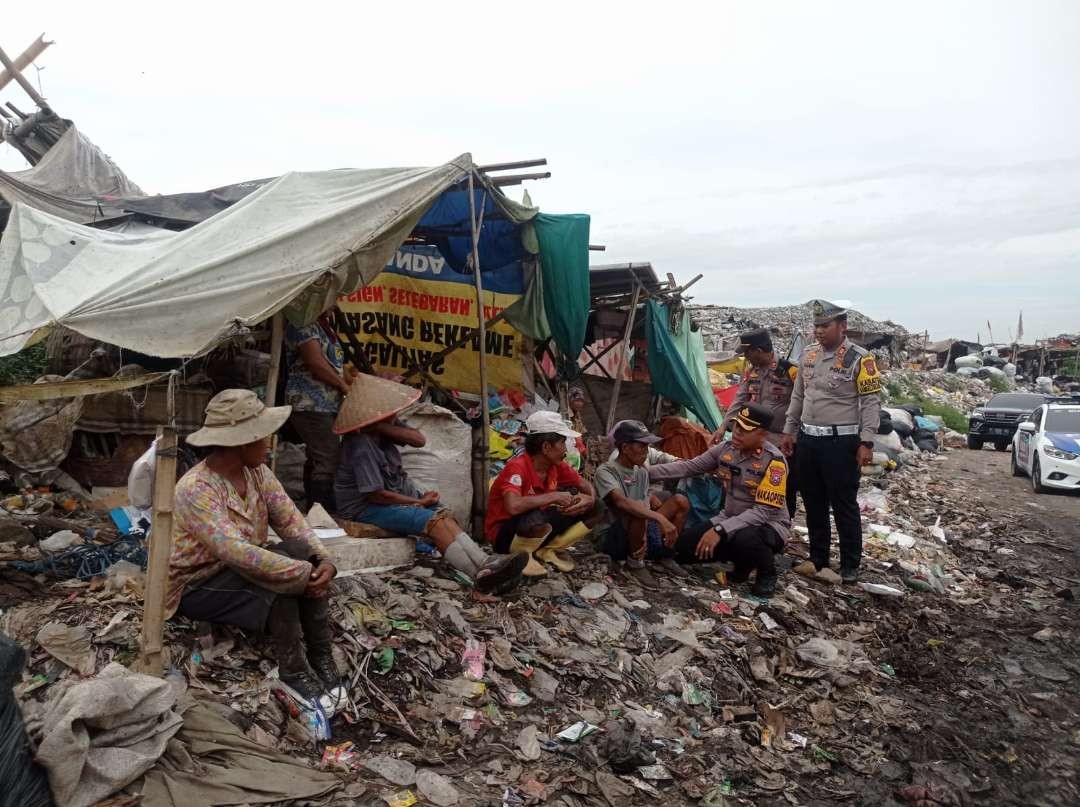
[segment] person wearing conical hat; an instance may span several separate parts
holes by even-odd
[[[847,338],[847,310],[824,300],[812,301],[815,342],[804,348],[785,424],[782,449],[790,457],[793,452],[798,466],[799,490],[804,502],[810,547],[810,559],[795,569],[798,573],[837,583],[837,573],[829,568],[831,536],[830,511],[836,523],[840,553],[840,581],[849,584],[857,583],[862,551],[861,517],[857,498],[862,466],[871,463],[875,436],[879,427],[881,375],[874,355]]]
[[[196,620],[229,625],[252,631],[268,631],[281,680],[304,697],[314,698],[339,686],[338,673],[332,654],[332,630],[329,620],[327,590],[337,571],[323,546],[265,462],[269,451],[269,439],[290,416],[290,406],[268,407],[250,390],[229,389],[216,394],[207,405],[204,426],[186,438],[189,445],[211,448],[209,456],[185,474],[176,484],[166,617],[177,614]],[[268,546],[269,527],[284,541],[275,547]]]
[[[790,517],[786,506],[787,463],[780,449],[766,440],[773,415],[769,408],[752,403],[744,405],[735,415],[732,439],[712,446],[704,453],[693,459],[651,466],[648,471],[650,480],[678,479],[715,472],[726,491],[723,511],[704,524],[683,530],[674,546],[676,559],[683,563],[721,561],[734,563],[733,583],[747,582],[752,572],[757,573],[751,590],[756,596],[769,597],[775,593],[777,578],[774,555],[782,551],[790,528]]]
[[[545,562],[564,572],[572,571],[576,565],[567,551],[587,535],[600,518],[595,491],[591,484],[566,462],[567,441],[580,437],[557,412],[537,411],[526,419],[525,452],[508,461],[492,483],[485,523],[485,536],[499,552],[526,552],[529,560],[523,572],[526,577],[541,577],[547,574]]]
[[[438,491],[420,491],[403,468],[399,446],[423,447],[427,440],[420,431],[404,424],[395,416],[419,398],[419,390],[369,374],[358,374],[334,424],[334,430],[343,437],[335,484],[335,495],[339,513],[343,518],[372,525],[402,535],[423,535],[431,538],[448,563],[471,579],[479,592],[505,593],[516,585],[528,560],[526,555],[489,556],[440,504]]]

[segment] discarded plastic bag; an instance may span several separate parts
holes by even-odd
[[[860,649],[852,643],[844,640],[828,640],[817,636],[806,641],[795,650],[797,657],[816,666],[828,669],[842,669],[848,672],[853,666],[864,667],[868,666],[868,661]]]
[[[155,438],[148,449],[135,461],[129,473],[127,489],[128,493],[128,498],[132,506],[141,509],[149,509],[152,505],[152,499],[156,460],[157,439]]]
[[[76,533],[70,530],[62,530],[39,542],[38,546],[42,550],[51,553],[59,552],[69,548],[72,546],[83,542],[81,537]]]
[[[130,586],[138,592],[143,591],[145,580],[145,571],[135,564],[125,560],[121,560],[108,567],[105,572],[106,584],[111,591],[121,591]]]
[[[861,589],[869,593],[882,596],[897,597],[904,597],[904,591],[887,585],[867,582],[861,582],[859,585]]]
[[[460,801],[460,794],[448,778],[428,769],[420,769],[416,775],[416,788],[425,799],[438,807],[450,807]]]
[[[916,538],[900,532],[892,532],[886,536],[886,543],[891,546],[897,546],[903,549],[908,549],[914,547],[916,543]]]
[[[83,626],[70,627],[58,622],[49,622],[40,629],[36,637],[38,644],[52,656],[83,676],[92,676],[96,668],[96,655],[91,645],[90,632]]]

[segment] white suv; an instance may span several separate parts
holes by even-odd
[[[1025,420],[1020,423],[1012,441],[1012,472],[1014,476],[1029,474],[1034,492],[1041,493],[1050,488],[1080,491],[1080,404],[1061,404],[1052,402],[1041,405]]]

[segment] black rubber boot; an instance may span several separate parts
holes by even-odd
[[[776,575],[761,575],[759,574],[754,583],[751,589],[751,593],[756,596],[764,598],[772,597],[775,593],[776,585],[778,579]]]
[[[332,480],[316,480],[312,479],[309,484],[309,507],[316,503],[321,504],[328,513],[332,515],[336,513],[336,498],[334,488],[334,484]]]
[[[728,579],[729,583],[734,584],[740,584],[744,583],[749,579],[751,571],[751,567],[736,564],[732,572],[729,574]]]
[[[288,596],[277,596],[274,601],[269,614],[267,624],[269,637],[278,666],[280,680],[306,699],[317,698],[323,693],[324,688],[320,680],[313,673],[309,665],[304,649],[301,632],[300,610],[297,598]]]
[[[848,568],[846,569],[842,568],[840,573],[842,582],[845,584],[857,584],[859,575],[857,568]]]
[[[312,668],[327,689],[331,689],[342,683],[332,654],[333,640],[332,628],[329,619],[329,604],[326,598],[305,598],[298,599],[300,624],[302,625],[307,652],[307,658]]]

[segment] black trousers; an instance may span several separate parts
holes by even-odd
[[[842,569],[858,569],[861,561],[862,547],[861,518],[857,501],[857,496],[861,474],[857,461],[857,452],[860,442],[859,435],[818,437],[800,433],[798,437],[796,461],[799,477],[799,489],[804,503],[810,546],[810,560],[819,568],[828,566],[831,539],[830,510],[836,522]]]
[[[712,524],[701,524],[683,531],[678,538],[675,549],[676,560],[681,563],[716,562],[730,562],[734,564],[734,576],[744,578],[755,569],[759,579],[776,574],[774,553],[783,548],[783,542],[772,527],[765,525],[746,527],[726,536],[716,547],[711,558],[703,560],[696,557],[696,548],[703,534],[712,528]]]
[[[786,500],[789,516],[794,519],[797,508],[798,480],[798,473],[797,456],[798,450],[796,446],[792,456],[787,458],[788,469],[788,473],[786,493]]]

